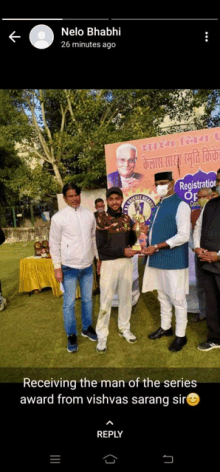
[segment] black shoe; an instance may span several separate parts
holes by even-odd
[[[198,345],[198,349],[201,351],[207,351],[211,350],[215,348],[220,348],[220,342],[212,342],[207,340],[207,341],[202,343]]]
[[[74,334],[68,336],[68,340],[67,351],[73,353],[71,352],[76,352],[78,351],[77,336]]]
[[[99,295],[100,293],[100,288],[99,287],[97,288],[93,291],[93,295]]]
[[[170,344],[169,350],[173,352],[175,352],[180,351],[187,342],[187,340],[186,336],[182,337],[180,337],[176,336],[175,339],[171,345]]]
[[[150,339],[158,339],[162,337],[163,336],[171,336],[173,335],[173,331],[172,328],[168,329],[169,330],[164,330],[160,327],[158,330],[152,333],[147,337]]]
[[[82,336],[87,337],[92,341],[97,341],[98,338],[96,333],[92,326],[89,326],[87,330],[82,330]]]

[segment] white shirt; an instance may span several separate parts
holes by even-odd
[[[176,300],[182,300],[189,291],[189,269],[175,269],[170,270],[154,268],[148,266],[149,262],[149,256],[147,262],[145,269],[143,280],[142,292],[146,292],[156,290],[161,290],[163,291],[172,298]],[[165,241],[170,247],[170,249],[188,242],[190,237],[190,217],[191,211],[189,205],[182,201],[178,207],[176,215],[177,233],[171,238]],[[153,225],[149,234],[149,243],[151,244],[152,233]],[[159,207],[153,220],[155,221]],[[168,198],[170,197],[163,197]]]
[[[193,233],[193,236],[194,248],[200,248],[200,243],[202,228],[203,215],[205,206],[204,206],[201,212],[199,217],[196,222]]]
[[[93,262],[94,256],[98,259],[98,255],[95,238],[96,232],[96,222],[93,212],[83,207],[74,208],[67,206],[52,217],[49,239],[50,252],[54,268],[60,268],[62,264],[72,268],[81,269],[89,267]]]

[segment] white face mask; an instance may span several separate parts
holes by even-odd
[[[169,182],[168,184],[162,185],[158,185],[156,188],[157,194],[161,197],[165,197],[167,195],[168,191]]]

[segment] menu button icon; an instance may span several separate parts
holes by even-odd
[[[50,464],[60,464],[61,462],[61,455],[50,455]]]

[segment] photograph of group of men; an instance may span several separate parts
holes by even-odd
[[[118,154],[117,158],[120,171],[108,175],[109,188],[106,192],[106,211],[104,199],[98,198],[95,202],[96,213],[81,206],[81,188],[70,182],[63,187],[63,197],[67,206],[52,216],[49,242],[56,280],[63,284],[63,309],[64,325],[67,338],[67,351],[72,352],[78,351],[77,330],[75,312],[75,293],[78,280],[81,292],[81,301],[82,335],[97,343],[95,348],[98,353],[106,353],[112,301],[116,288],[118,289],[118,335],[133,345],[139,340],[131,329],[133,255],[138,254],[145,256],[146,261],[141,291],[145,293],[156,289],[160,306],[160,325],[157,330],[147,335],[150,340],[156,340],[164,336],[173,337],[169,350],[173,352],[180,351],[187,343],[187,303],[186,296],[189,292],[189,272],[188,247],[190,243],[195,253],[196,279],[200,313],[194,318],[194,322],[206,320],[207,326],[207,339],[198,345],[199,351],[207,351],[220,347],[220,307],[219,303],[220,281],[220,168],[217,172],[215,188],[202,188],[197,192],[199,210],[191,210],[190,206],[178,196],[174,189],[175,182],[172,171],[158,172],[154,174],[154,186],[160,199],[156,207],[149,227],[143,223],[139,225],[146,236],[146,240],[137,247],[137,224],[122,210],[123,198],[123,189],[140,180],[142,176],[134,171],[136,156],[133,149],[129,149],[127,156]],[[100,295],[100,307],[96,326],[93,328],[92,309],[93,279],[93,263],[95,257]],[[175,311],[175,334],[172,328],[172,312],[173,306]]]

